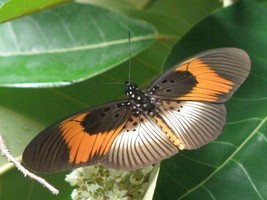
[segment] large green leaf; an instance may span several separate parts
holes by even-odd
[[[231,7],[221,10],[209,17],[199,24],[192,30],[176,45],[168,59],[166,66],[167,68],[175,63],[180,59],[206,49],[218,47],[228,46],[241,48],[247,51],[251,58],[252,62],[252,69],[249,78],[241,87],[234,96],[226,105],[228,112],[227,120],[228,122],[221,136],[216,140],[210,144],[196,151],[185,151],[170,159],[162,162],[155,195],[154,199],[201,199],[205,200],[212,199],[246,199],[250,200],[263,199],[267,199],[267,156],[267,100],[266,96],[267,86],[267,81],[265,76],[267,72],[266,50],[267,46],[267,25],[266,21],[267,11],[267,5],[266,1],[244,0]]]
[[[79,0],[85,2],[96,5],[119,12],[126,14],[129,16],[147,21],[156,26],[160,34],[160,39],[170,41],[176,41],[182,36],[195,24],[205,17],[210,12],[214,10],[220,6],[220,2],[216,0],[201,0],[203,1],[195,0],[178,0],[156,0],[152,1],[142,0],[127,1],[107,0]],[[132,4],[136,9],[130,9]]]
[[[31,124],[21,122],[22,126],[16,128],[16,131],[8,131],[0,125],[0,131],[9,135],[6,141],[12,153],[18,156],[17,152],[22,152],[29,140],[29,138],[33,138],[41,129],[40,124],[44,127],[72,113],[90,106],[116,99],[123,96],[123,85],[106,84],[109,83],[123,83],[128,79],[129,65],[128,61],[104,73],[82,82],[64,87],[50,89],[18,88],[0,88],[0,105],[4,108],[3,117],[7,114],[13,113],[13,118],[17,118],[19,115],[35,122]],[[187,5],[188,0],[184,0],[186,7],[177,7],[177,0],[157,0],[152,2],[151,5],[143,10],[130,9],[121,11],[121,12],[138,19],[142,19],[153,24],[159,31],[157,35],[157,39],[155,43],[137,56],[132,57],[132,61],[131,80],[142,86],[148,85],[152,79],[163,71],[162,65],[173,44],[180,38],[194,25],[209,13],[219,6],[218,0],[204,0],[203,4],[197,4],[199,0],[190,0],[191,4]],[[66,184],[62,184],[64,174],[54,175],[54,174],[44,176],[60,189],[60,196],[54,197],[44,188],[33,181],[31,185],[20,173],[14,169],[0,175],[0,190],[6,192],[0,192],[0,199],[18,199],[18,195],[11,186],[16,182],[16,187],[19,192],[21,199],[67,199],[71,191],[71,187]],[[171,7],[178,11],[187,9],[191,16],[184,16],[184,20],[180,15],[169,14],[167,16],[164,8],[161,13],[159,7]],[[129,57],[128,50],[128,43],[120,49]],[[112,29],[108,31],[109,35],[118,34],[116,29]],[[29,127],[31,131],[21,131],[20,127]],[[10,120],[11,116],[8,121],[8,127],[11,127],[15,121]],[[206,10],[199,14],[196,9],[195,4],[201,10]],[[86,34],[79,39],[82,41],[88,39]],[[122,34],[125,40],[128,33],[124,30]],[[54,35],[58,38],[60,36]],[[83,57],[80,59],[87,59]]]
[[[82,5],[72,3],[17,20],[3,24],[0,27],[0,86],[35,87],[43,87],[64,85],[90,78],[111,68],[129,58],[128,46],[128,31],[131,31],[131,54],[134,55],[146,48],[155,40],[156,34],[155,28],[147,23],[129,18],[94,6]],[[111,30],[114,30],[111,35]]]

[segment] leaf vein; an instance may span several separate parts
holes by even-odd
[[[184,187],[184,186],[175,179],[174,179],[172,175],[168,173],[167,169],[166,171],[164,167],[160,167],[160,170],[163,170],[170,179],[171,179],[181,187],[185,190],[188,191],[188,189]]]
[[[259,132],[258,133],[265,141],[267,144],[267,139],[263,133]]]
[[[17,42],[17,38],[13,28],[12,23],[8,22],[10,23],[7,23],[7,25],[9,29],[12,40],[16,50],[19,51],[19,47]]]
[[[64,53],[78,51],[90,50],[91,49],[101,48],[105,47],[118,45],[128,43],[128,39],[122,39],[120,40],[108,41],[108,42],[93,44],[84,45],[80,46],[76,46],[65,48],[52,49],[48,49],[44,51],[34,51],[36,52],[31,51],[27,51],[19,52],[20,51],[14,52],[2,52],[1,51],[0,56],[6,57],[19,56],[25,56],[40,55],[45,54]],[[156,36],[153,34],[149,34],[147,35],[139,36],[131,38],[131,42],[135,42],[144,40],[155,39]]]
[[[65,32],[66,32],[68,37],[72,43],[72,44],[76,44],[75,40],[72,33],[68,27],[66,23],[66,21],[60,19],[62,22],[62,24],[64,28]]]
[[[238,121],[228,122],[227,125],[233,125],[246,122],[251,121],[260,121],[263,119],[259,118],[254,117],[256,118],[251,118],[239,120]]]
[[[267,97],[263,97],[253,98],[249,98],[245,97],[247,98],[235,97],[230,97],[233,99],[240,101],[266,101],[267,99]]]
[[[212,143],[217,144],[221,144],[234,147],[235,149],[239,148],[234,144],[229,142],[221,141],[215,140],[217,141],[213,141]]]
[[[216,199],[210,190],[204,186],[202,186],[203,189],[207,191],[207,192],[213,200],[217,200]]]
[[[248,179],[253,188],[257,194],[260,198],[260,199],[264,200],[264,199],[261,195],[256,186],[252,180],[248,172],[244,166],[244,165],[237,161],[238,160],[232,159],[232,161],[236,163],[242,170]]]
[[[196,163],[202,165],[214,168],[215,170],[217,167],[217,166],[202,162],[191,158],[184,155],[185,154],[180,153],[180,157],[181,156],[188,160]]]

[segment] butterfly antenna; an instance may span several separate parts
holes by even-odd
[[[107,85],[124,85],[124,83],[118,82],[108,82],[106,83],[102,83],[100,84]]]
[[[131,56],[132,58],[131,53],[131,33],[132,32],[128,31],[128,45],[129,59],[129,67],[128,71],[129,69],[128,74],[128,82],[132,81],[131,80]]]

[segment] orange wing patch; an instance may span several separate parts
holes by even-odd
[[[125,123],[114,129],[107,131],[92,134],[88,133],[80,123],[82,122],[88,113],[84,113],[77,116],[72,117],[62,122],[60,126],[61,133],[68,147],[69,151],[69,163],[79,164],[84,163],[88,163],[96,157],[101,157],[106,155],[110,148],[112,143],[123,127]]]
[[[195,59],[187,62],[179,66],[176,70],[177,71],[182,71],[180,72],[188,71],[193,75],[197,82],[197,83],[190,92],[184,95],[179,97],[178,100],[198,100],[203,101],[214,102],[218,100],[219,96],[219,95],[228,94],[231,90],[233,88],[234,84],[232,81],[225,79],[222,77],[213,69],[207,64],[205,63],[200,59]]]

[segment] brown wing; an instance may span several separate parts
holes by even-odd
[[[73,115],[49,127],[41,132],[38,136],[34,138],[26,148],[23,154],[23,162],[29,167],[36,171],[43,172],[52,172],[61,171],[87,165],[91,165],[102,160],[107,154],[113,142],[120,132],[127,121],[131,113],[131,108],[126,105],[125,101],[119,101],[92,108]]]
[[[149,88],[150,91],[155,91],[153,97],[157,98],[175,100],[188,100],[212,102],[224,102],[229,99],[236,90],[244,81],[248,76],[250,69],[250,60],[248,55],[242,50],[234,48],[221,48],[219,49],[210,50],[195,56],[181,63],[176,65],[154,81],[152,85]]]

